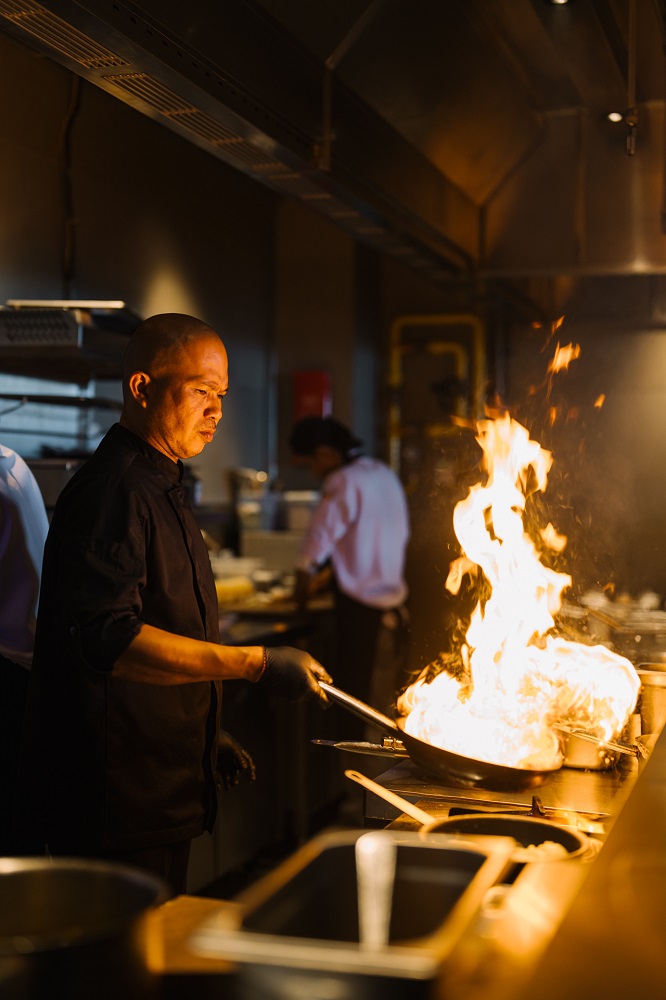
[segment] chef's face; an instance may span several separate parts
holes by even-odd
[[[228,361],[225,347],[213,331],[195,336],[188,342],[175,348],[159,361],[151,373],[137,373],[144,376],[141,401],[144,412],[144,438],[155,448],[174,461],[194,457],[212,440],[218,423],[222,416],[222,400],[228,389]]]

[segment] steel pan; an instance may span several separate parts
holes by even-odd
[[[411,759],[430,774],[445,781],[468,787],[477,787],[495,790],[510,790],[517,791],[533,788],[543,783],[546,778],[561,767],[540,770],[503,765],[477,758],[464,756],[435,746],[404,731],[404,719],[393,720],[345,692],[325,682],[319,681],[320,686],[331,700],[362,719],[402,741]]]

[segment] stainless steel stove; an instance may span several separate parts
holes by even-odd
[[[533,796],[537,796],[546,813],[567,810],[577,812],[592,820],[610,821],[618,810],[617,795],[621,798],[624,787],[635,779],[635,772],[628,767],[602,771],[587,771],[564,767],[548,776],[544,783],[535,789],[513,792],[505,790],[500,791],[447,785],[425,773],[408,758],[399,762],[374,778],[375,782],[416,804],[436,818],[444,818],[449,815],[451,809],[465,807],[470,810],[509,811],[524,811],[532,806]],[[364,816],[367,826],[380,826],[399,820],[407,826],[415,823],[372,791],[364,791]],[[362,773],[363,761],[356,761],[353,766]],[[561,821],[560,817],[553,815],[553,819]]]

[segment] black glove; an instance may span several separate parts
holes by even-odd
[[[299,701],[311,698],[317,698],[325,705],[330,705],[329,700],[317,681],[321,680],[331,683],[332,679],[323,667],[306,652],[297,648],[282,646],[282,647],[266,647],[266,667],[258,682],[264,687],[290,701]]]
[[[256,778],[256,769],[251,756],[231,735],[224,730],[220,730],[218,742],[217,767],[217,779],[222,789],[227,790],[237,785],[242,777],[252,783]]]

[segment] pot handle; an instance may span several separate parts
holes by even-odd
[[[401,731],[394,721],[351,695],[324,681],[318,681],[319,685],[330,699],[357,716],[364,721],[372,724],[394,736],[402,736]]]
[[[604,741],[584,731],[558,723],[554,723],[553,728],[570,736],[573,736],[586,742],[591,743],[602,749],[607,749],[616,752],[629,755],[640,758],[643,754],[640,747],[633,745],[624,744],[613,741]]]

